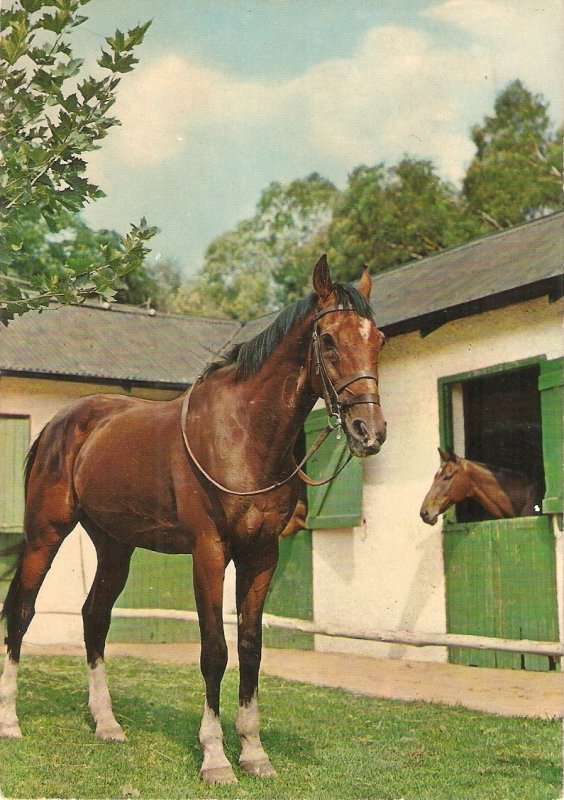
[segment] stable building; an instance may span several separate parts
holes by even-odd
[[[362,462],[355,458],[333,484],[308,491],[308,530],[281,540],[281,558],[267,602],[267,612],[351,630],[466,633],[507,638],[557,641],[563,623],[562,516],[563,216],[560,212],[375,276],[372,293],[376,321],[389,340],[381,356],[380,391],[389,434],[380,454]],[[271,322],[275,314],[249,323],[184,317],[116,306],[85,305],[23,315],[0,332],[0,538],[8,544],[22,533],[22,464],[31,441],[55,412],[75,398],[96,392],[122,392],[154,399],[173,398],[191,384],[206,366],[234,342],[252,337]],[[419,507],[439,465],[438,446],[479,461],[521,470],[536,483],[539,507],[534,516],[500,520],[485,519],[468,504],[457,504],[432,528],[419,519]],[[78,529],[66,540],[40,592],[36,616],[26,638],[30,642],[82,642],[80,609],[94,572],[95,557],[88,537]],[[266,630],[265,643],[401,658],[414,658],[503,667],[549,669],[558,666],[552,657],[438,647],[423,648],[341,637]],[[194,609],[190,557],[135,551],[129,582],[117,604],[123,608]],[[112,640],[176,641],[197,638],[196,626],[177,619],[114,619],[110,633]],[[309,466],[313,474],[328,474],[341,462],[343,442],[332,440]],[[325,409],[314,410],[304,427],[306,444],[326,422]],[[234,611],[233,575],[226,582],[225,611]]]

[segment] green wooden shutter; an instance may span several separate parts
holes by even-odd
[[[25,459],[29,445],[30,427],[29,418],[25,417],[0,416],[0,532],[15,533],[23,533],[24,499],[24,484],[23,479]]]
[[[306,524],[309,529],[324,529],[349,528],[360,524],[362,517],[362,465],[360,459],[354,457],[336,479],[320,487],[307,487],[308,499],[308,514]],[[346,460],[349,453],[344,433],[339,440],[334,431],[307,463],[307,471],[309,476],[316,479],[322,479],[334,474]],[[324,409],[311,412],[305,425],[306,446],[308,449],[326,425],[328,413]]]
[[[542,437],[546,490],[545,497],[543,501],[543,513],[560,513],[564,510],[563,495],[563,411],[562,392],[564,368],[564,358],[540,362],[539,388],[541,397],[542,431]]]

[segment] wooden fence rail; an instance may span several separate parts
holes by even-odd
[[[434,646],[442,646],[468,648],[483,650],[494,650],[557,657],[564,655],[564,647],[561,643],[529,640],[524,639],[520,640],[451,633],[432,633],[401,631],[372,631],[346,628],[342,626],[330,624],[320,624],[307,620],[263,614],[263,626],[267,628],[277,628],[292,631],[336,637],[408,645],[417,647]],[[173,619],[194,622],[198,621],[197,613],[193,611],[166,609],[114,608],[111,616],[118,618],[154,618]],[[237,625],[237,618],[236,614],[225,614],[224,623],[228,625]]]

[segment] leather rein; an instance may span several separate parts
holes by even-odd
[[[330,477],[318,481],[309,477],[302,468],[327,438],[333,430],[337,430],[337,438],[340,438],[340,430],[342,426],[342,411],[354,405],[369,403],[380,405],[380,399],[378,393],[367,393],[354,396],[351,400],[341,401],[339,394],[354,382],[361,379],[372,379],[377,383],[377,376],[369,372],[357,372],[333,384],[330,378],[324,358],[318,331],[318,320],[328,313],[343,312],[357,312],[351,308],[330,307],[319,312],[315,315],[311,346],[313,366],[316,374],[321,378],[323,396],[328,414],[328,422],[326,426],[291,473],[283,479],[263,488],[249,491],[239,491],[230,489],[217,481],[207,472],[196,457],[191,447],[186,431],[186,424],[189,418],[189,404],[192,391],[201,378],[197,379],[188,391],[183,402],[181,413],[181,431],[185,447],[193,463],[207,480],[218,489],[228,494],[238,496],[250,496],[262,494],[281,487],[297,475],[305,483],[312,486],[324,485],[335,479],[351,460],[353,454],[349,453],[345,463]]]

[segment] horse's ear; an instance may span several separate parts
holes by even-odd
[[[443,450],[439,447],[438,449],[440,457],[443,462],[452,461],[456,462],[457,458],[452,449]]]
[[[364,266],[363,272],[357,287],[360,292],[369,300],[371,292],[372,284],[372,280],[368,270],[368,266]]]
[[[331,279],[329,267],[326,254],[323,254],[319,259],[314,268],[313,275],[313,287],[320,300],[325,300],[330,296],[334,289],[333,283]]]

